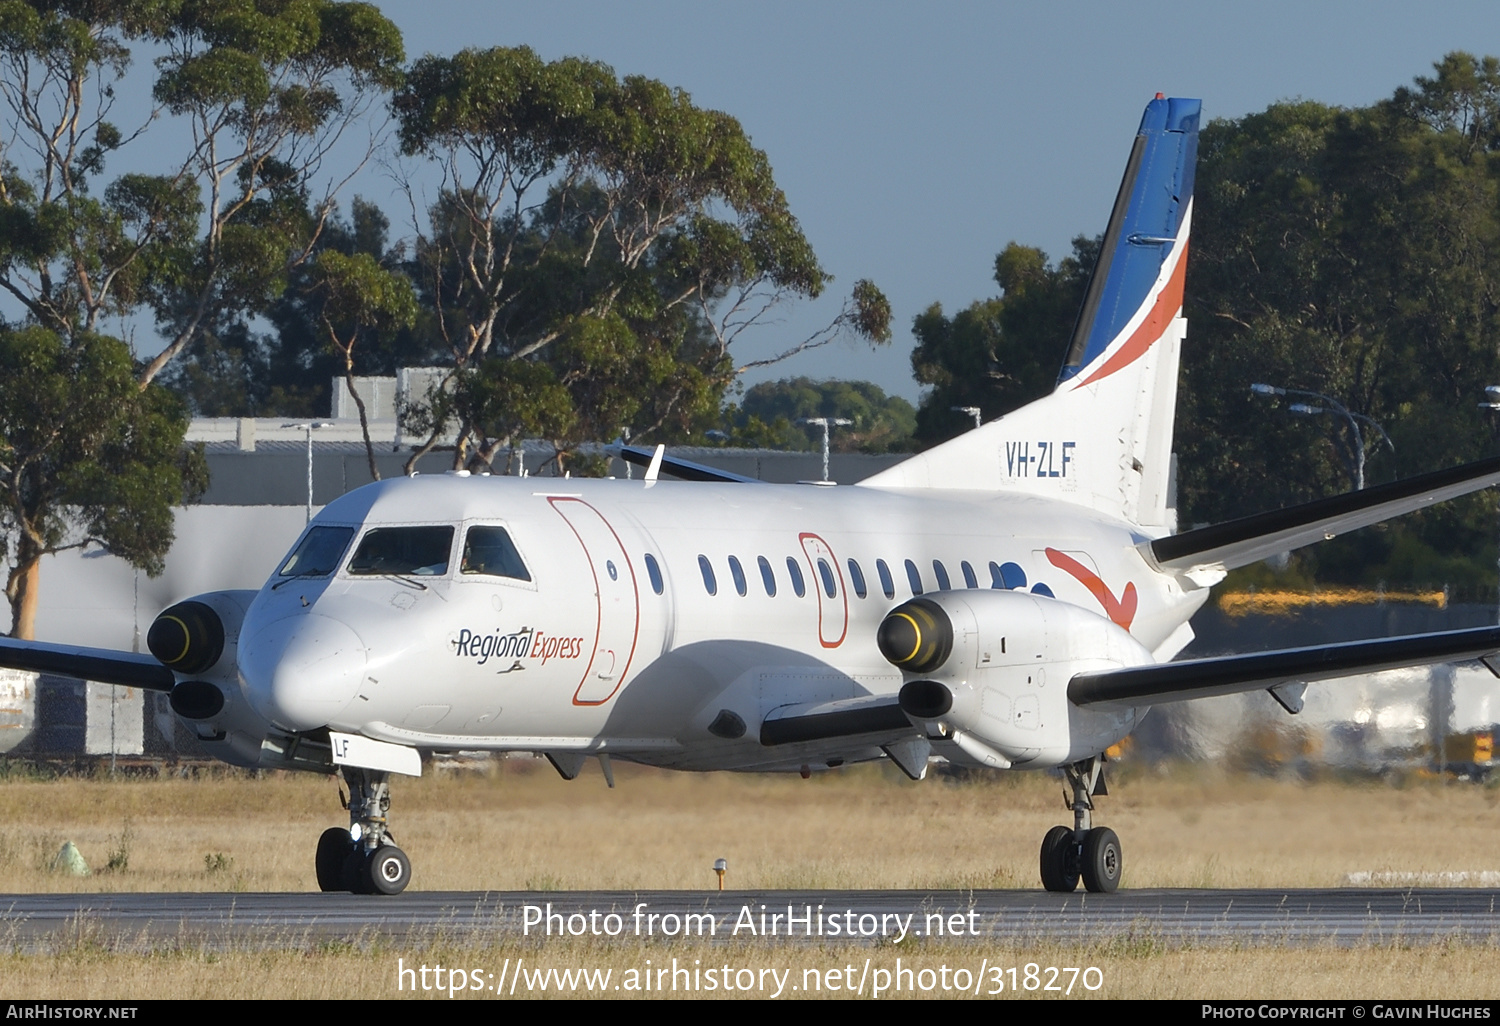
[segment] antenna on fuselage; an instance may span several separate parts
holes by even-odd
[[[665,449],[665,444],[657,444],[650,463],[644,477],[644,481],[648,484],[653,484],[657,481],[663,460]]]

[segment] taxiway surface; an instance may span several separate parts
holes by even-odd
[[[440,940],[480,944],[571,935],[626,942],[699,936],[725,942],[776,938],[783,943],[890,943],[906,935],[966,943],[1098,942],[1134,938],[1171,944],[1342,945],[1451,942],[1491,943],[1500,938],[1500,891],[1447,889],[1379,890],[1349,888],[1325,890],[1130,890],[1111,895],[1030,891],[423,892],[413,891],[393,898],[313,893],[187,893],[35,894],[0,896],[0,937],[13,950],[45,951],[83,941],[119,950],[201,947],[216,950],[282,949],[333,942],[406,944]]]

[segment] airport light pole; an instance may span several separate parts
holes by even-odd
[[[830,431],[832,426],[846,426],[852,424],[852,420],[843,418],[833,418],[822,417],[818,418],[800,418],[797,423],[803,425],[822,426],[822,482],[828,482],[830,470]]]
[[[312,434],[313,430],[332,425],[325,422],[309,421],[310,422],[287,423],[281,425],[282,428],[292,428],[304,430],[306,434],[306,459],[307,481],[306,522],[310,522],[312,516],[313,494],[313,463]]]
[[[1365,482],[1364,470],[1366,451],[1359,422],[1372,426],[1392,452],[1395,446],[1384,430],[1377,422],[1365,415],[1352,412],[1336,400],[1323,394],[1309,391],[1283,388],[1262,383],[1254,383],[1250,387],[1253,394],[1267,396],[1303,396],[1319,400],[1326,405],[1318,406],[1302,403],[1291,403],[1287,408],[1290,413],[1306,416],[1314,416],[1326,413],[1333,413],[1342,417],[1347,421],[1355,449],[1355,465],[1352,474],[1355,490],[1363,490]]]
[[[953,406],[949,409],[954,412],[960,412],[972,417],[976,429],[982,426],[982,411],[979,407],[965,406]]]

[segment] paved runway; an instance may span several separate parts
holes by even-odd
[[[174,948],[242,949],[299,948],[332,942],[418,944],[437,939],[482,944],[566,934],[626,943],[691,935],[722,941],[869,944],[932,936],[963,943],[1143,941],[1169,944],[1335,945],[1500,941],[1499,890],[1379,890],[1349,888],[1330,890],[1134,890],[1106,896],[1022,891],[514,892],[412,892],[393,898],[331,894],[121,893],[0,895],[0,941],[13,950],[45,951],[85,943],[123,950]]]

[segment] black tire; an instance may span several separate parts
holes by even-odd
[[[356,846],[349,853],[342,866],[342,879],[343,889],[355,894],[372,894],[367,851],[361,846]]]
[[[1065,893],[1075,891],[1079,879],[1077,850],[1073,830],[1064,826],[1056,826],[1047,833],[1042,843],[1040,855],[1040,872],[1043,885],[1047,891]]]
[[[411,871],[409,859],[403,851],[394,845],[382,845],[367,860],[367,874],[371,893],[394,895],[401,893],[410,881]]]
[[[1113,893],[1118,889],[1121,877],[1122,865],[1121,847],[1116,833],[1108,828],[1096,828],[1089,831],[1082,847],[1080,867],[1084,884],[1089,893]]]
[[[353,843],[346,829],[331,827],[323,832],[318,841],[315,860],[316,879],[321,892],[346,891],[344,877],[344,863],[353,850]]]

